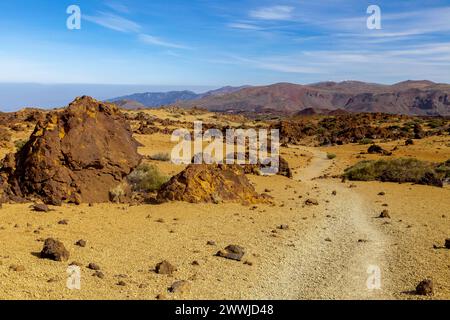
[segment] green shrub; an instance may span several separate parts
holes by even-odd
[[[169,153],[158,153],[148,157],[152,160],[159,161],[163,161],[165,162],[170,161],[171,157],[170,157]]]
[[[155,165],[144,164],[139,166],[128,176],[128,180],[132,186],[134,191],[151,192],[159,190],[160,187],[170,179],[163,175]]]
[[[336,154],[332,153],[328,153],[327,156],[328,159],[331,160],[336,158],[338,156]]]
[[[372,144],[374,143],[372,139],[366,138],[364,138],[360,140],[359,143],[359,144],[363,145]]]
[[[408,182],[427,185],[442,186],[445,175],[444,173],[438,170],[438,165],[410,158],[404,158],[400,159],[371,161],[373,160],[367,160],[360,162],[344,171],[344,177],[350,180],[367,181],[399,182],[401,183]]]

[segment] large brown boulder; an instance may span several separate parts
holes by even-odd
[[[39,198],[48,204],[59,204],[63,202],[79,203],[84,202],[109,202],[109,191],[123,182],[124,178],[140,163],[141,157],[137,151],[138,142],[132,137],[131,130],[124,117],[117,107],[111,104],[103,103],[89,97],[82,97],[76,99],[64,110],[47,114],[46,118],[38,123],[28,142],[18,154],[7,156],[2,170],[3,184],[7,181],[9,185],[4,189],[14,196],[29,198]]]
[[[213,164],[209,165],[205,164],[192,164],[161,187],[158,193],[158,199],[160,202],[171,201],[184,201],[192,203],[216,203],[224,201],[231,202],[239,202],[245,204],[250,204],[264,202],[268,201],[267,198],[258,194],[245,175],[243,170],[240,166],[234,165]]]

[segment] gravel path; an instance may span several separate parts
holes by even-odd
[[[343,183],[329,179],[323,180],[314,178],[322,175],[332,162],[326,158],[326,154],[313,149],[309,149],[314,155],[309,167],[293,178],[304,184],[310,184],[312,189],[318,189],[320,194],[318,211],[317,215],[326,215],[325,219],[317,219],[318,225],[299,236],[295,244],[296,251],[291,250],[281,264],[276,266],[277,271],[272,273],[268,281],[272,281],[277,290],[272,291],[269,298],[280,299],[374,299],[393,298],[389,293],[391,274],[387,273],[387,262],[389,258],[390,239],[379,230],[379,220],[374,215],[374,208],[369,204],[364,202],[356,190]],[[370,276],[376,274],[379,269],[381,289],[369,290],[367,283]],[[332,191],[336,191],[336,196],[331,195]],[[325,197],[329,202],[325,202]]]

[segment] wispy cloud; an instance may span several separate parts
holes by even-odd
[[[247,23],[229,23],[227,26],[234,29],[251,30],[261,30],[262,28],[256,25]]]
[[[140,31],[141,27],[140,25],[133,21],[112,13],[104,12],[99,12],[97,16],[86,15],[82,15],[83,19],[112,30],[119,31],[119,32],[136,33]]]
[[[111,9],[119,13],[123,13],[126,14],[130,13],[130,9],[125,5],[121,3],[108,1],[104,3],[107,6]]]
[[[164,47],[178,49],[190,49],[189,47],[179,44],[166,41],[154,36],[146,34],[139,34],[139,40],[143,42],[144,43],[152,45]]]
[[[294,10],[294,7],[290,6],[286,6],[279,5],[275,6],[265,7],[250,11],[250,17],[258,19],[267,20],[288,20],[292,19]]]

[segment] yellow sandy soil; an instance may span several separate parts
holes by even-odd
[[[276,204],[247,207],[235,204],[199,204],[175,203],[135,206],[108,204],[54,207],[51,213],[32,212],[28,204],[2,205],[0,217],[0,299],[155,299],[157,295],[170,299],[344,299],[350,298],[413,299],[420,298],[410,293],[420,280],[429,277],[435,281],[435,299],[450,299],[450,250],[433,249],[433,245],[442,246],[445,239],[450,237],[450,188],[369,182],[343,183],[338,179],[313,179],[326,172],[339,173],[347,166],[362,159],[355,157],[369,146],[350,145],[328,148],[311,148],[301,147],[283,148],[282,153],[295,171],[295,178],[248,176],[260,193],[269,188]],[[424,160],[441,161],[450,158],[449,138],[430,138],[419,141],[412,147],[399,147],[394,156],[414,156]],[[56,262],[40,259],[37,254],[42,248],[44,238],[53,237],[62,241],[70,252],[69,262]],[[136,136],[144,146],[139,151],[145,155],[171,151],[172,144],[168,135]],[[82,290],[69,290],[66,285],[68,263],[74,261],[82,264]],[[213,255],[229,244],[241,245],[247,250],[242,262],[230,261]],[[382,273],[382,289],[370,292],[366,286],[368,265],[378,265]],[[175,280],[188,280],[191,285],[190,292],[179,295],[168,294],[167,289]],[[168,260],[178,268],[173,276],[159,275],[152,270],[161,260]],[[153,161],[166,174],[174,174],[183,168],[165,162]],[[106,278],[100,279],[91,275],[95,272],[85,267],[92,262],[98,264]],[[392,220],[375,219],[385,207],[391,212]],[[317,198],[319,206],[304,206],[306,198]],[[85,248],[76,247],[75,242],[80,239],[88,241]],[[337,153],[336,160],[326,160],[325,152]],[[10,265],[25,266],[25,271],[11,271]],[[397,143],[380,144],[389,151]],[[289,230],[277,230],[280,224],[289,224]],[[57,224],[62,219],[68,219],[68,225]],[[206,245],[209,240],[216,241],[216,246]],[[127,286],[116,285],[121,279]],[[386,196],[378,196],[379,191],[384,191]],[[378,156],[362,155],[368,159]],[[199,266],[191,265],[196,260]]]

